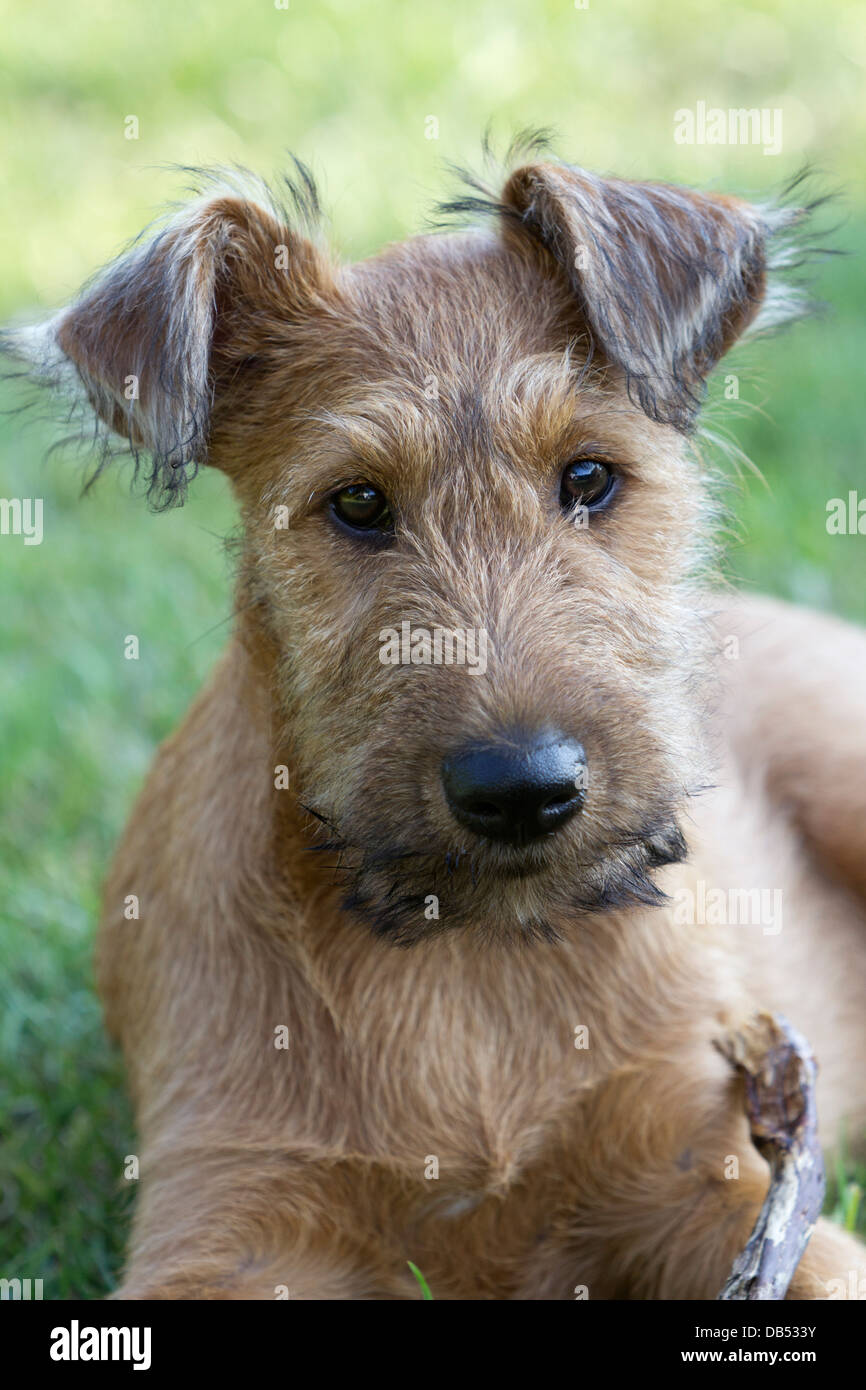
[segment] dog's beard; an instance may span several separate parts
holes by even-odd
[[[335,856],[334,876],[343,891],[342,908],[393,945],[410,946],[443,932],[470,931],[481,940],[556,941],[574,917],[638,905],[658,906],[667,899],[652,877],[654,871],[686,857],[687,844],[671,806],[637,829],[610,831],[600,849],[574,847],[553,836],[518,851],[484,843],[471,850],[456,846],[437,854],[377,837],[374,845],[341,834],[335,819],[308,805],[328,836],[314,849]]]

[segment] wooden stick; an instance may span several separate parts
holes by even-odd
[[[747,1111],[753,1143],[772,1168],[770,1185],[750,1239],[736,1260],[719,1300],[783,1300],[820,1213],[825,1191],[823,1158],[818,1138],[815,1098],[816,1063],[807,1042],[784,1016],[760,1013],[741,1030],[715,1045],[744,1078]]]

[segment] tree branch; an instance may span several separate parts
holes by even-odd
[[[823,1160],[817,1132],[815,1097],[816,1065],[808,1043],[782,1015],[760,1014],[716,1046],[744,1078],[746,1105],[754,1145],[771,1166],[770,1185],[750,1239],[736,1260],[719,1300],[783,1300],[821,1210],[825,1188]]]

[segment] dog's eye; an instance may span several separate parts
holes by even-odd
[[[344,487],[331,498],[331,508],[334,515],[345,525],[359,532],[387,533],[393,529],[393,521],[387,498],[371,484],[362,482]]]
[[[570,511],[577,506],[596,508],[603,504],[609,497],[613,490],[615,478],[607,464],[595,459],[580,459],[568,465],[563,472],[560,491],[560,503],[564,510]]]

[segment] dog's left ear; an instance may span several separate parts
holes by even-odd
[[[579,300],[587,326],[608,359],[625,370],[629,391],[649,417],[687,432],[693,426],[709,371],[756,317],[766,290],[766,238],[777,227],[758,209],[733,197],[704,194],[667,185],[602,179],[572,167],[547,163],[525,166],[512,173],[505,187],[501,202],[559,262]]]

